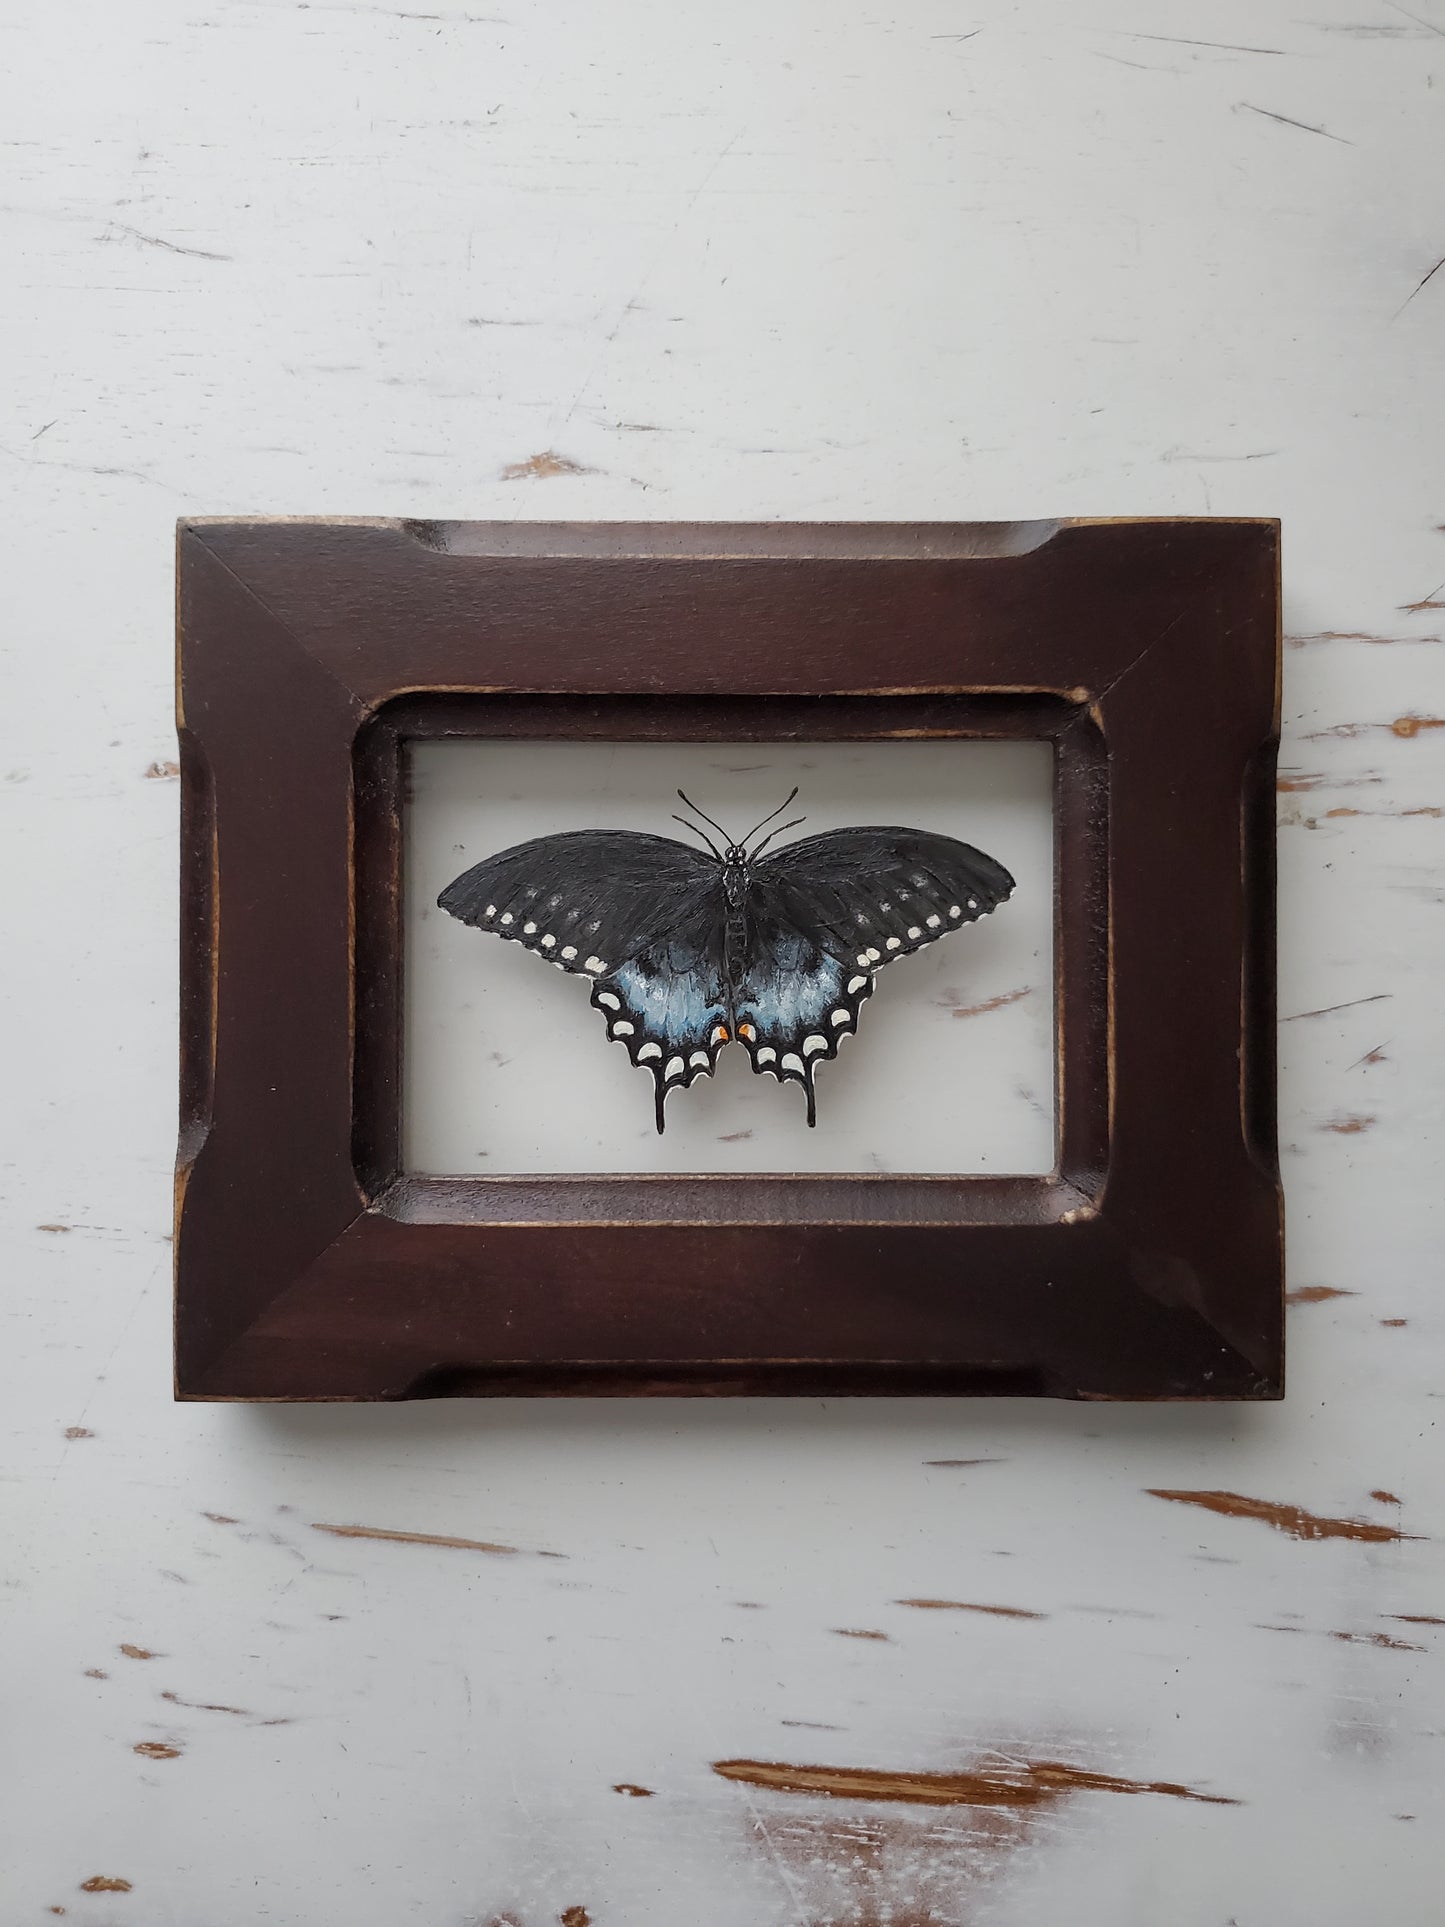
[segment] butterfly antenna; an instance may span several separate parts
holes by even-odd
[[[799,786],[795,785],[792,791],[776,809],[768,814],[748,832],[747,836],[742,840],[745,847],[752,836],[782,813],[791,803],[799,792]]]
[[[679,814],[674,812],[671,819],[677,821],[692,833],[698,835],[721,865],[724,861],[723,856],[706,832]]]
[[[724,828],[704,812],[679,788],[676,793],[688,808],[719,833],[726,841],[730,841],[728,834]]]
[[[777,836],[792,828],[804,823],[807,819],[803,816],[781,825],[769,833],[756,847],[751,853],[750,860],[756,860],[771,841]]]

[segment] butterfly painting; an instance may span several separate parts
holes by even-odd
[[[799,817],[750,844],[794,800],[798,789],[736,842],[679,790],[685,806],[723,840],[676,815],[707,847],[699,850],[670,837],[620,830],[586,830],[543,836],[494,854],[458,876],[439,894],[438,906],[463,922],[521,944],[565,972],[586,978],[609,1033],[654,1080],[656,1130],[664,1132],[667,1095],[715,1069],[720,1052],[735,1040],[746,1048],[754,1071],[803,1086],[809,1127],[816,1123],[815,1072],[856,1029],[879,970],[993,911],[1011,895],[1015,879],[991,856],[946,835],[898,827],[855,827],[809,836],[763,854],[775,838],[805,821]]]

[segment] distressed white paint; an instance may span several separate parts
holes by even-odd
[[[407,917],[405,1151],[411,1169],[436,1173],[785,1170],[1046,1172],[1054,1168],[1051,748],[1035,743],[633,745],[440,742],[417,745],[411,753],[405,875]],[[901,822],[968,840],[1003,862],[1017,880],[1015,895],[993,915],[881,974],[846,1057],[818,1076],[818,1128],[807,1130],[803,1095],[752,1075],[743,1045],[723,1051],[715,1080],[668,1107],[666,1135],[655,1133],[652,1076],[637,1073],[623,1049],[610,1050],[585,982],[561,982],[524,949],[463,925],[437,908],[438,892],[472,862],[535,835],[582,828],[627,828],[687,839],[672,818],[678,786],[739,835],[797,782],[808,819],[799,836],[849,824]],[[570,1102],[554,1102],[564,1081]]]
[[[1070,1927],[1435,1927],[1441,1881],[1442,1629],[1393,1615],[1442,1615],[1441,994],[1443,731],[1389,725],[1444,712],[1441,595],[1441,355],[1445,240],[1445,17],[1436,0],[1127,0],[708,7],[611,0],[538,7],[75,0],[4,12],[5,708],[4,1462],[8,1849],[0,1865],[4,1920],[274,1927],[540,1927],[581,1906],[599,1927],[779,1927],[903,1918]],[[173,1408],[167,1397],[168,1172],[173,1126],[175,784],[143,773],[169,757],[170,519],[179,512],[361,512],[486,516],[953,517],[1116,512],[1280,513],[1286,525],[1288,655],[1281,895],[1283,1100],[1293,1284],[1355,1294],[1292,1309],[1290,1399],[1266,1410],[855,1403],[508,1404],[376,1409]],[[869,1808],[742,1789],[709,1771],[725,1756],[944,1772],[996,1750],[1232,1795],[1238,1807],[1081,1792],[1043,1811],[1027,1838],[954,1809]],[[1397,1544],[1308,1541],[1149,1497],[1148,1487],[1218,1488],[1402,1526]],[[326,1535],[315,1521],[514,1543],[515,1556]],[[1027,1607],[1039,1621],[896,1606],[918,1596]],[[130,1880],[130,1893],[80,1893],[93,1875]]]

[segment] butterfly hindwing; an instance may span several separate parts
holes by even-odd
[[[735,992],[738,1035],[747,1048],[754,1071],[804,1085],[809,1125],[816,1123],[814,1076],[818,1062],[835,1058],[843,1039],[855,1031],[862,1005],[872,993],[871,973],[817,945],[809,934],[787,921],[765,888],[752,893],[747,962]]]
[[[607,1018],[609,1038],[624,1043],[633,1065],[647,1068],[653,1076],[657,1131],[663,1133],[665,1099],[672,1089],[689,1087],[698,1076],[710,1074],[730,1036],[721,954],[700,928],[700,943],[681,949],[675,943],[622,963],[596,982],[590,1000]]]
[[[989,913],[1011,894],[1015,880],[998,862],[971,846],[941,834],[894,827],[861,827],[829,832],[785,846],[756,864],[756,877],[775,895],[780,913],[794,926],[869,972]]]

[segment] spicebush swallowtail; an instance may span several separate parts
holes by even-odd
[[[992,911],[1012,894],[1014,880],[998,861],[946,835],[898,827],[855,827],[808,837],[763,854],[772,839],[805,819],[781,825],[749,850],[749,841],[791,803],[796,791],[741,841],[734,841],[679,790],[683,803],[724,838],[720,849],[704,831],[676,816],[708,846],[702,851],[668,837],[620,830],[586,830],[538,837],[489,857],[458,876],[438,897],[439,906],[463,922],[524,946],[566,972],[592,980],[591,1003],[603,1013],[609,1032],[654,1079],[656,1131],[663,1133],[666,1095],[713,1071],[720,1053],[735,1038],[746,1046],[754,1071],[804,1086],[809,1126],[816,1124],[815,1072],[856,1028],[878,970]]]

